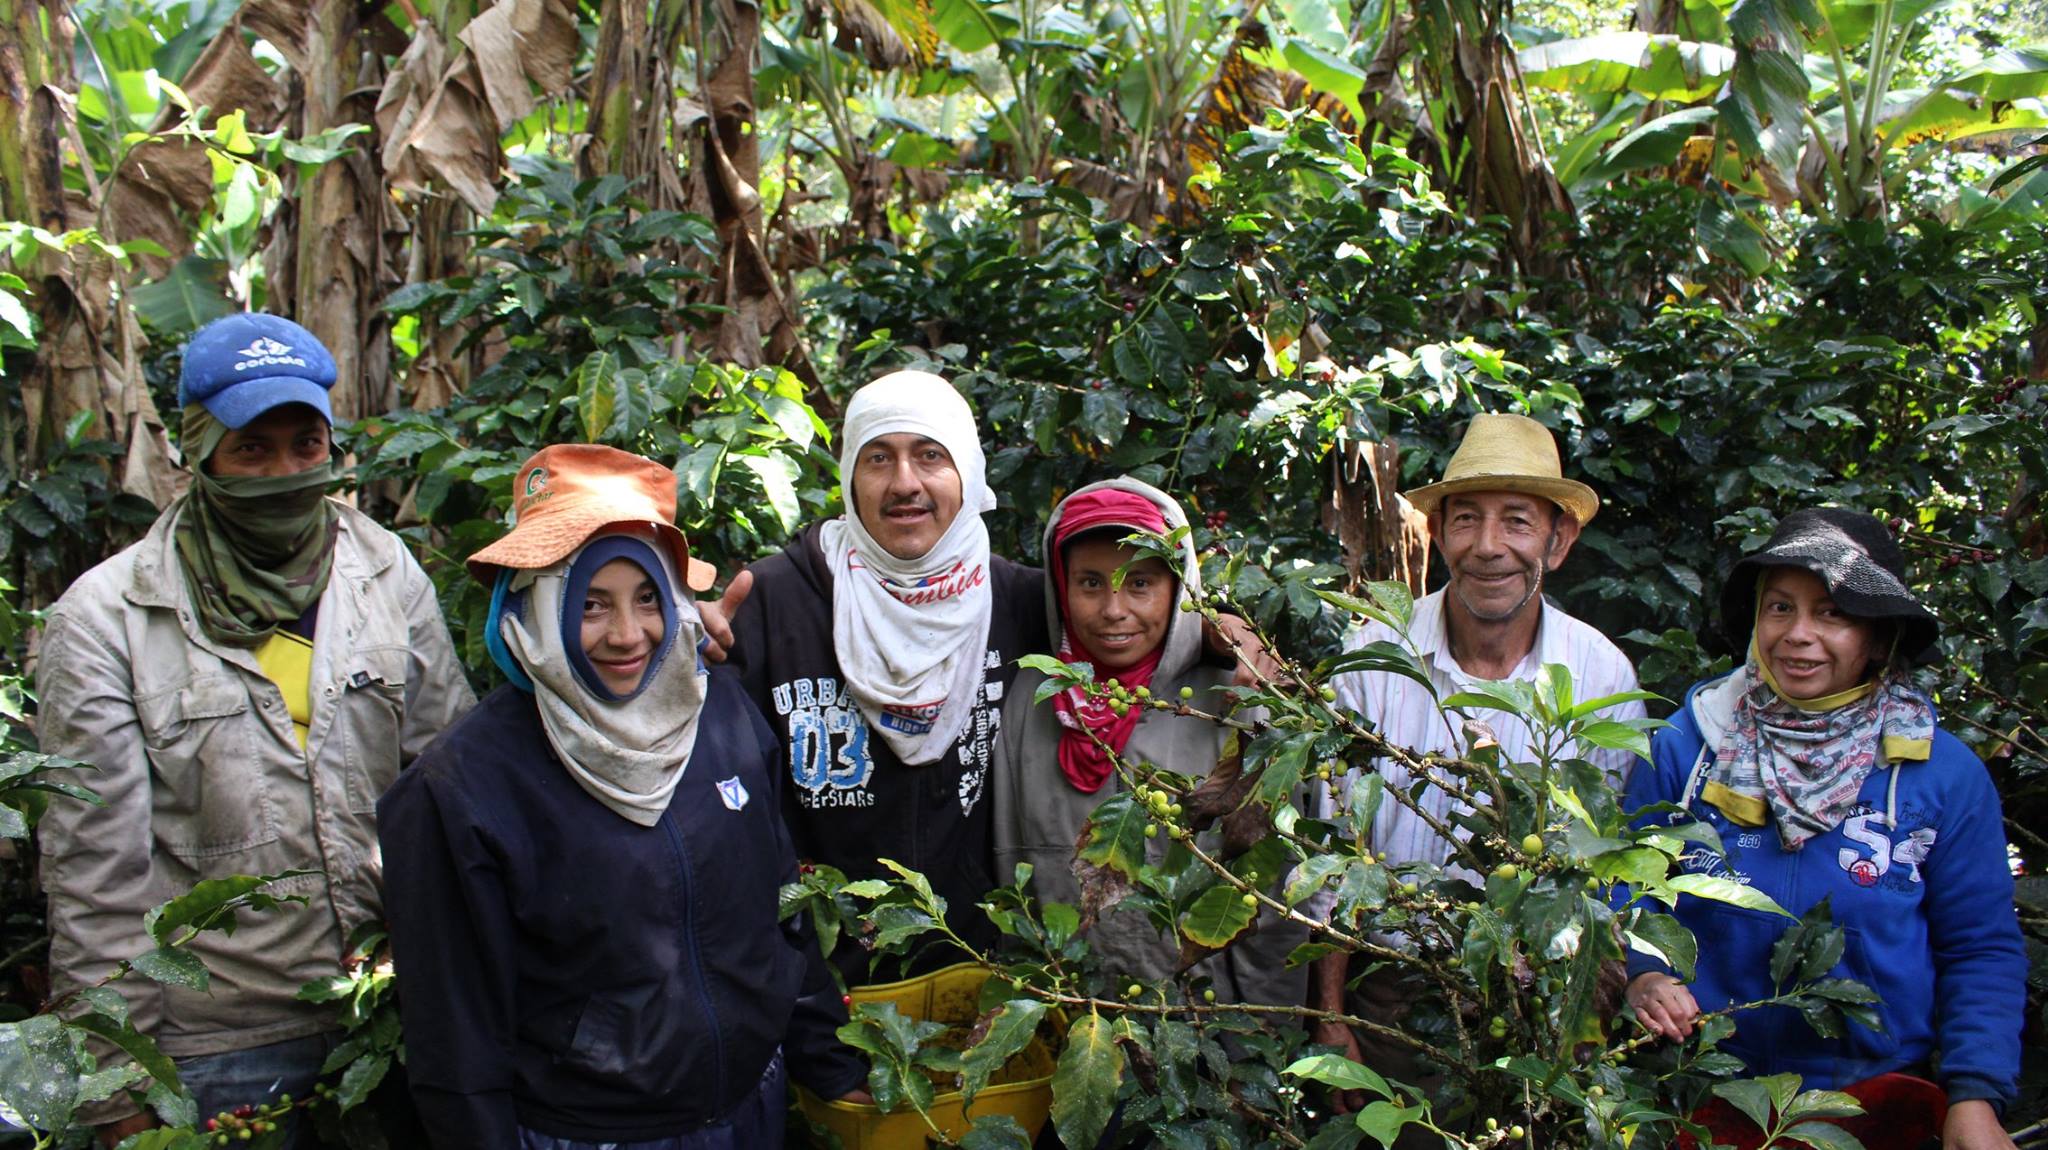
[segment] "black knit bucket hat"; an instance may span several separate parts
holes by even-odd
[[[1797,510],[1783,518],[1764,548],[1736,562],[1721,595],[1722,630],[1736,651],[1746,651],[1755,621],[1756,586],[1765,569],[1787,565],[1810,571],[1824,582],[1835,605],[1858,619],[1891,621],[1899,630],[1897,650],[1916,663],[1934,658],[1939,623],[1913,596],[1904,581],[1904,554],[1883,521],[1866,513],[1838,508]]]

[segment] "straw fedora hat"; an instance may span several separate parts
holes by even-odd
[[[686,539],[673,522],[676,506],[676,476],[670,468],[632,453],[602,445],[562,444],[544,448],[521,466],[514,483],[514,525],[506,535],[469,557],[466,564],[473,575],[487,584],[496,577],[496,568],[535,569],[550,567],[566,559],[594,535],[609,528],[642,528],[669,548],[686,585],[695,592],[709,589],[716,577],[715,568],[690,556]]]
[[[1550,431],[1537,421],[1522,415],[1484,412],[1473,417],[1440,482],[1403,493],[1412,505],[1426,514],[1434,514],[1446,495],[1479,491],[1512,491],[1548,498],[1573,516],[1582,527],[1599,511],[1599,498],[1588,485],[1562,477],[1559,453]]]

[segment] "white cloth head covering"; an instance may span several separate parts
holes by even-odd
[[[692,756],[709,676],[695,653],[704,628],[692,598],[674,593],[682,586],[667,548],[651,548],[660,561],[674,606],[677,632],[666,658],[648,672],[654,677],[629,699],[602,701],[582,685],[571,668],[564,647],[563,611],[582,607],[563,602],[567,575],[582,547],[554,566],[516,575],[511,590],[525,592],[526,604],[522,612],[506,611],[500,620],[500,633],[507,647],[531,680],[547,739],[568,772],[584,790],[617,814],[643,827],[659,822]]]
[[[927,372],[899,370],[856,391],[846,409],[841,440],[842,491],[846,514],[823,525],[820,542],[834,578],[834,645],[842,676],[869,724],[905,764],[931,763],[952,745],[965,726],[982,691],[992,600],[988,534],[981,516],[997,504],[985,481],[985,461],[973,412],[946,379]],[[897,559],[872,538],[858,516],[853,481],[860,451],[878,436],[915,433],[945,446],[961,479],[961,510],[928,553],[912,559]]]

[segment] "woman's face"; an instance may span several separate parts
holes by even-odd
[[[581,635],[583,649],[599,678],[614,695],[626,696],[637,690],[665,633],[660,598],[656,585],[638,565],[626,559],[616,559],[602,566],[593,577],[584,598]]]
[[[1112,587],[1114,573],[1136,555],[1135,550],[1108,539],[1083,539],[1071,545],[1065,558],[1066,612],[1074,631],[1099,669],[1120,670],[1140,662],[1163,642],[1175,606],[1177,581],[1163,562],[1152,557],[1131,565],[1119,587]]]
[[[1756,629],[1757,652],[1785,694],[1802,699],[1818,698],[1846,690],[1862,682],[1873,662],[1884,659],[1878,627],[1869,621],[1851,616],[1834,604],[1822,579],[1801,568],[1775,567],[1765,572]]]

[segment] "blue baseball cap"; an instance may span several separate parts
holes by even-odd
[[[179,384],[179,405],[201,404],[227,428],[239,429],[272,408],[289,403],[304,403],[314,408],[332,424],[329,394],[338,374],[332,355],[308,330],[289,320],[265,313],[244,313],[224,317],[202,327],[186,344]]]

